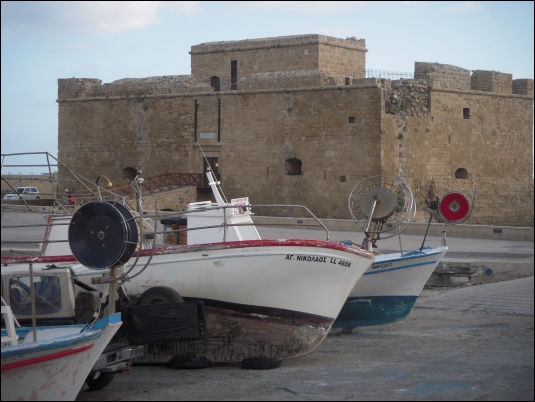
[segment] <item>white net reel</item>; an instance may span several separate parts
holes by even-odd
[[[366,237],[363,246],[368,249],[378,240],[392,237],[398,235],[410,225],[416,213],[416,203],[410,188],[402,178],[398,177],[394,178],[388,176],[378,175],[361,180],[352,190],[349,196],[348,203],[350,214],[356,223],[363,223]]]

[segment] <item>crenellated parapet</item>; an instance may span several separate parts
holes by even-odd
[[[451,65],[435,63],[421,62],[415,62],[414,79],[427,81],[432,88],[450,89],[457,90],[467,90],[471,89],[470,70]]]
[[[494,71],[474,70],[471,76],[471,89],[481,91],[508,94],[512,94],[512,74],[502,73]]]
[[[435,63],[415,62],[414,78],[427,81],[431,89],[454,90],[469,90],[510,95],[514,94],[521,95],[533,96],[533,79],[519,79],[513,80],[512,74],[494,71],[480,70],[475,70],[471,71],[466,69],[450,65]]]
[[[513,80],[513,94],[523,95],[530,96],[534,96],[534,80],[532,79],[515,79],[517,80]]]
[[[75,78],[58,80],[58,99],[76,99],[99,98],[143,96],[148,95],[159,95],[185,93],[208,92],[212,90],[209,85],[196,83],[192,75],[174,75],[170,76],[161,76],[142,78],[126,78],[103,84],[101,80],[97,79],[81,79]]]

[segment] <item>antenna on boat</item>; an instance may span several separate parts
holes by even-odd
[[[211,173],[211,174],[207,176],[213,176],[213,181],[222,197],[222,199],[225,204],[229,204],[220,185],[220,183],[215,176]],[[201,143],[197,143],[202,153],[204,159],[207,165],[210,172],[214,171],[207,158],[200,144]],[[212,182],[208,184],[212,185]],[[216,194],[216,192],[213,193]]]
[[[350,213],[355,222],[363,221],[365,237],[362,247],[371,252],[377,240],[389,238],[401,234],[410,224],[414,218],[416,211],[416,205],[414,197],[407,183],[399,177],[393,178],[388,176],[378,175],[366,178],[357,183],[349,195],[348,204]]]

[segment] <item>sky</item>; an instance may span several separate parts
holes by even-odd
[[[366,68],[413,73],[415,62],[436,62],[473,70],[490,70],[513,74],[513,79],[534,78],[534,2],[509,1],[423,2],[408,1],[382,2],[355,1],[305,2],[283,1],[264,2],[144,1],[135,2],[1,1],[1,153],[48,152],[57,157],[58,130],[57,80],[63,78],[96,78],[107,84],[119,79],[171,75],[186,75],[191,73],[190,52],[192,46],[208,42],[228,41],[307,34],[317,34],[341,38],[354,37],[366,40]],[[18,168],[17,173],[38,173],[39,168]],[[1,173],[6,174],[11,169],[3,168]]]

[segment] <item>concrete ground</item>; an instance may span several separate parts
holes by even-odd
[[[263,371],[242,370],[238,365],[220,365],[200,370],[176,370],[160,366],[133,366],[129,374],[118,374],[110,385],[103,390],[92,392],[83,389],[76,401],[133,400],[443,400],[534,400],[534,316],[533,241],[447,237],[449,250],[408,317],[400,322],[382,326],[361,327],[349,335],[333,329],[315,352],[301,358],[283,361],[279,369]],[[325,239],[323,233],[317,230],[258,227],[263,238],[278,238],[299,237]],[[45,228],[33,229],[33,235],[22,234],[12,229],[2,228],[2,241],[41,240]],[[420,248],[423,238],[419,235],[401,235],[403,251]],[[342,231],[330,231],[330,240],[362,241],[361,234]],[[395,237],[380,241],[379,250],[384,253],[399,251],[399,239]],[[30,223],[29,217],[6,213],[2,218],[2,227],[12,221]],[[441,245],[441,236],[429,236],[424,245],[434,247]],[[8,247],[24,247],[32,254],[38,246],[20,243]],[[2,245],[2,254],[10,250]]]
[[[534,283],[533,276],[509,281],[457,288],[425,289],[408,317],[400,322],[382,326],[362,327],[350,334],[343,334],[341,330],[333,330],[315,352],[301,358],[284,361],[278,369],[264,371],[243,370],[237,365],[222,365],[200,370],[177,370],[159,366],[133,366],[130,374],[118,374],[107,388],[96,392],[82,391],[76,401],[133,400],[373,400],[487,400],[534,401]]]

